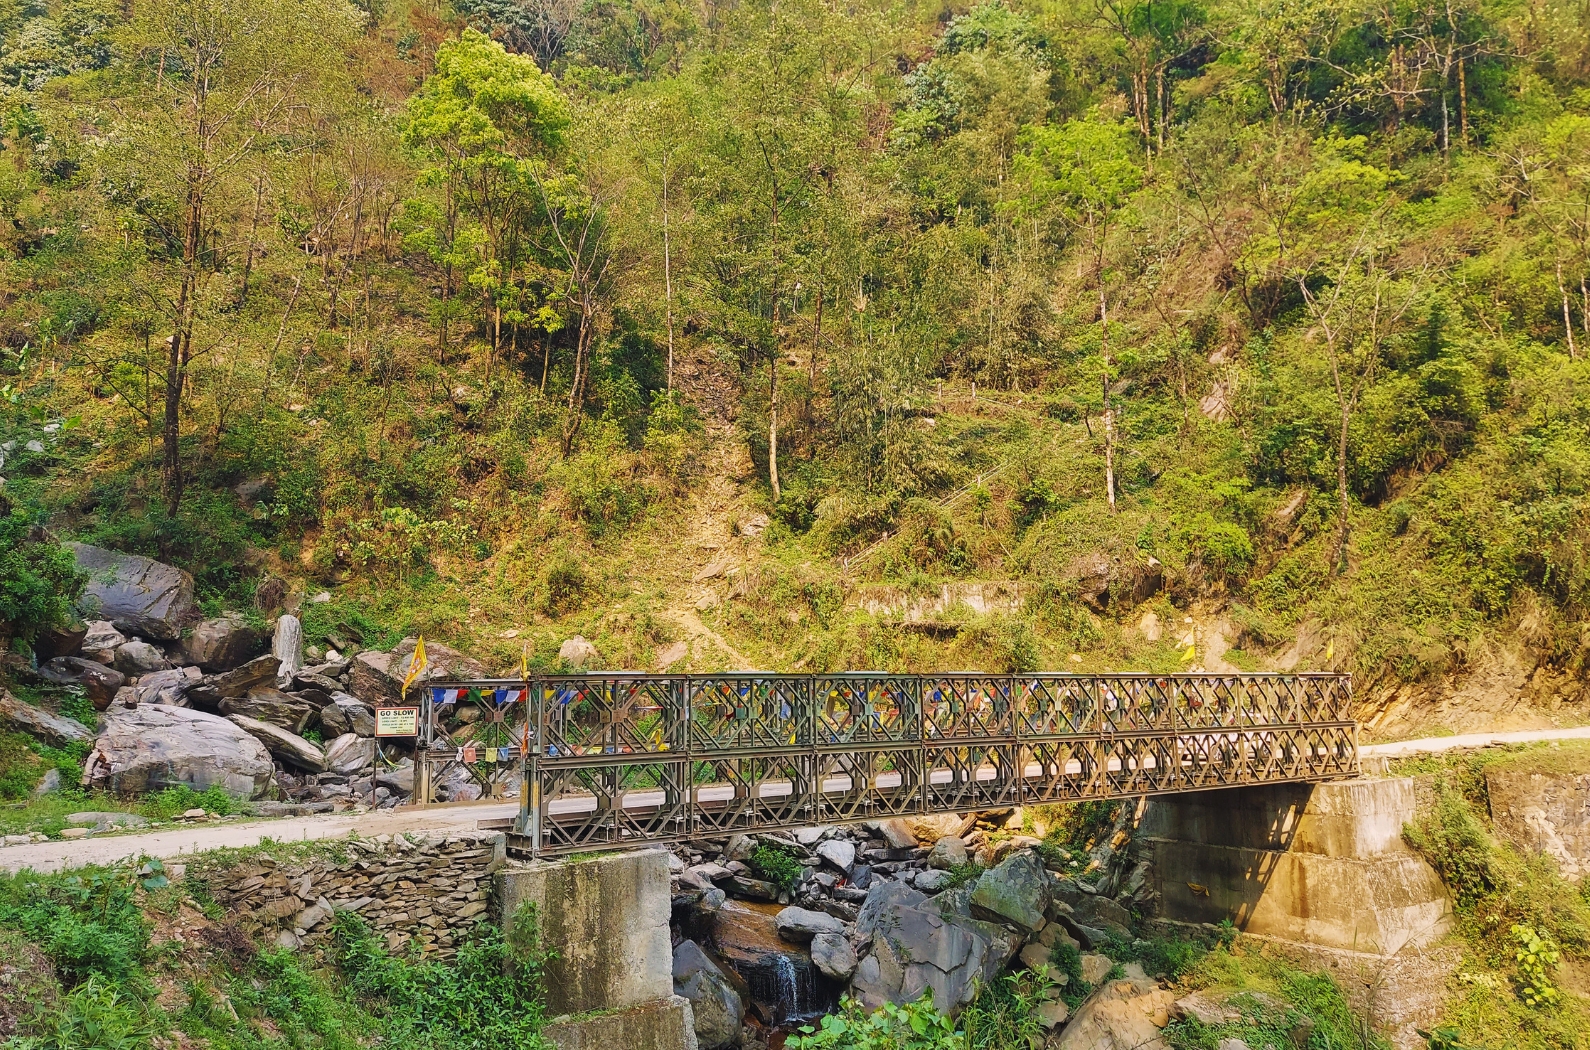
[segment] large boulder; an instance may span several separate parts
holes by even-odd
[[[958,835],[964,820],[959,814],[936,814],[902,818],[906,826],[920,843],[931,845],[945,837]]]
[[[275,682],[278,661],[268,654],[256,658],[238,667],[224,673],[207,675],[188,689],[187,695],[191,705],[208,711],[218,711],[222,700],[245,696],[251,689]]]
[[[257,739],[274,756],[286,764],[305,771],[318,773],[327,771],[326,755],[317,745],[279,726],[242,715],[230,714],[226,719]]]
[[[75,721],[18,700],[4,689],[0,687],[0,728],[25,732],[53,747],[59,747],[92,737],[92,732]]]
[[[1057,1039],[1048,1044],[1056,1050],[1171,1050],[1160,1029],[1169,1022],[1175,994],[1159,988],[1156,981],[1143,977],[1133,977],[1106,982],[1083,1002]]]
[[[561,662],[573,669],[583,669],[599,659],[599,653],[595,646],[582,636],[577,635],[564,641],[559,648],[558,657]]]
[[[810,950],[813,963],[820,971],[833,980],[847,982],[852,978],[858,963],[855,953],[847,937],[837,933],[820,933],[812,939]]]
[[[113,655],[112,664],[116,669],[129,676],[136,676],[171,668],[163,651],[157,647],[140,639],[132,639],[117,647]]]
[[[85,764],[83,786],[125,795],[184,785],[200,791],[216,786],[239,798],[259,798],[273,787],[274,767],[268,751],[257,739],[226,719],[187,708],[159,705],[143,705],[133,708],[114,708],[105,716],[103,728]]]
[[[350,690],[359,699],[376,706],[400,702],[402,683],[410,668],[417,639],[407,637],[389,652],[367,651],[359,653],[350,667]],[[418,681],[469,679],[487,678],[486,668],[477,661],[442,643],[426,642],[427,668]]]
[[[132,704],[160,704],[174,706],[192,706],[187,699],[187,691],[201,680],[202,675],[196,666],[158,671],[139,677],[132,689]]]
[[[226,716],[241,716],[274,725],[298,735],[315,722],[319,715],[320,707],[311,701],[269,686],[256,686],[241,697],[227,697],[220,700],[219,712]]]
[[[374,756],[374,739],[367,737],[362,737],[350,732],[338,736],[327,745],[324,755],[327,771],[346,776],[355,774],[371,769]]]
[[[899,1006],[918,998],[929,988],[939,1011],[953,1014],[969,1003],[985,985],[996,979],[1021,945],[1022,938],[997,925],[960,913],[898,881],[875,882],[859,912],[856,928],[858,938],[871,940],[871,951],[857,964],[850,990],[869,1011],[891,1001]]]
[[[355,697],[343,692],[336,692],[332,694],[332,703],[323,706],[320,711],[320,721],[325,733],[339,735],[351,733],[363,737],[373,737],[375,732],[374,714],[371,708]]]
[[[97,710],[105,710],[127,679],[122,673],[97,661],[78,657],[57,657],[40,666],[38,674],[47,681],[59,685],[80,685]]]
[[[183,642],[183,650],[187,660],[207,673],[215,673],[228,671],[260,655],[264,650],[265,645],[263,633],[253,627],[238,613],[225,613],[221,617],[205,620],[198,624]]]
[[[186,571],[141,556],[124,554],[85,544],[67,543],[66,547],[73,552],[78,567],[91,576],[79,604],[86,614],[110,621],[122,632],[168,641],[180,640],[183,629],[199,621],[199,614],[194,599],[194,581]]]
[[[796,943],[807,943],[820,934],[844,934],[847,928],[842,920],[824,912],[810,910],[796,906],[789,906],[782,909],[775,917],[775,924],[780,938]]]
[[[672,973],[674,993],[691,1001],[697,1045],[702,1050],[724,1050],[739,1043],[744,1015],[744,1003],[735,986],[715,961],[693,940],[684,940],[674,949]]]
[[[1051,902],[1050,877],[1038,857],[1032,851],[1024,851],[1010,856],[980,877],[971,895],[971,903],[974,913],[997,922],[1008,922],[1033,933],[1044,925],[1046,912]]]

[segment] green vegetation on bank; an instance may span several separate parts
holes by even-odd
[[[1399,771],[1417,775],[1433,798],[1418,820],[1404,829],[1404,836],[1442,876],[1453,901],[1465,954],[1437,1038],[1462,1047],[1512,1046],[1525,1050],[1582,1050],[1590,1033],[1590,999],[1561,989],[1564,960],[1581,967],[1590,961],[1590,879],[1577,888],[1562,878],[1552,857],[1526,854],[1492,834],[1487,770],[1576,771],[1584,769],[1590,749],[1581,744],[1483,750],[1456,757],[1429,758],[1405,763]]]
[[[197,881],[171,885],[162,875],[140,879],[135,867],[81,869],[47,877],[28,872],[0,879],[0,943],[17,950],[6,952],[8,988],[28,988],[29,996],[0,1002],[0,1028],[16,1032],[8,1044],[14,1050],[132,1050],[197,1040],[222,1050],[353,1050],[376,1041],[423,1048],[463,1047],[467,1050],[540,1050],[542,1018],[538,990],[540,959],[530,915],[510,945],[491,924],[478,924],[453,960],[438,963],[391,951],[355,914],[338,914],[324,959],[256,943],[227,923]],[[152,936],[162,923],[203,913],[185,939]]]
[[[167,558],[193,571],[207,609],[250,604],[273,577],[328,588],[382,640],[421,630],[498,661],[552,666],[559,640],[580,631],[612,666],[644,666],[704,625],[760,667],[1182,667],[1184,614],[1221,612],[1227,663],[1258,667],[1295,645],[1303,665],[1347,667],[1395,684],[1481,667],[1507,646],[1563,675],[1580,676],[1590,585],[1589,241],[1581,217],[1590,26],[1578,8],[1310,0],[1294,10],[1217,0],[1113,4],[1077,0],[835,5],[618,0],[553,8],[536,2],[163,4],[54,0],[0,6],[0,436],[9,524]],[[24,641],[73,584],[14,556],[0,563],[7,630]],[[978,581],[1004,585],[1013,600],[959,599]],[[908,607],[938,601],[933,632],[914,630]],[[729,555],[735,572],[695,579],[707,560]],[[738,661],[703,644],[698,670]]]

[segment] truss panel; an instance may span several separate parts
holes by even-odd
[[[919,676],[878,674],[654,676],[629,673],[533,677],[529,680],[427,684],[427,703],[454,695],[485,703],[519,737],[525,778],[521,816],[510,844],[516,852],[547,855],[786,827],[941,812],[1351,777],[1359,771],[1350,677],[1331,674],[1245,675],[1056,674],[996,675],[968,672]],[[451,752],[430,709],[422,720],[422,754]]]

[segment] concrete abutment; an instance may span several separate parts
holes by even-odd
[[[548,1010],[553,1019],[544,1033],[561,1050],[697,1050],[693,1018],[688,1001],[673,994],[669,925],[670,889],[666,854],[654,849],[571,860],[511,866],[496,874],[505,932],[512,936],[512,926],[533,916],[522,906],[532,904],[538,935],[551,954],[544,973]]]

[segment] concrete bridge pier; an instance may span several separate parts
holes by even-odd
[[[697,1050],[690,1002],[672,993],[669,875],[666,856],[662,851],[644,850],[508,867],[497,873],[497,889],[506,933],[527,914],[520,906],[531,902],[541,942],[554,952],[545,969],[548,1015],[553,1019],[543,1033],[562,1050]]]
[[[1245,933],[1342,950],[1387,956],[1436,943],[1451,930],[1452,915],[1445,889],[1435,871],[1402,839],[1402,827],[1417,816],[1413,778],[1382,778],[1307,784],[1267,785],[1162,797],[1149,802],[1140,831],[1152,856],[1162,918],[1190,922],[1217,922],[1229,918]]]

